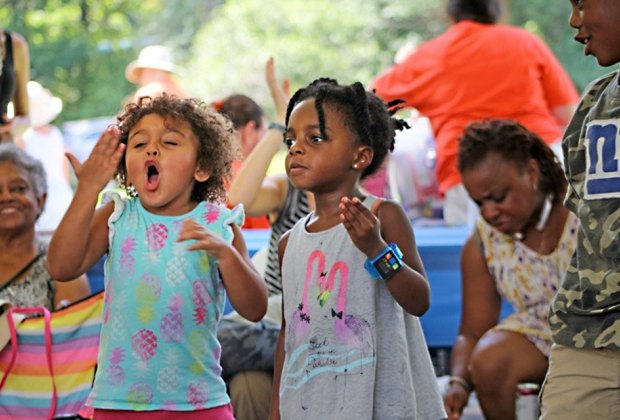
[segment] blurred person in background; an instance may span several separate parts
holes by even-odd
[[[239,143],[242,156],[245,159],[259,142],[267,130],[268,125],[268,121],[263,110],[254,100],[247,96],[242,94],[232,94],[221,100],[214,103],[214,107],[221,113],[225,115],[232,121]]]
[[[444,221],[451,225],[474,224],[479,213],[464,188],[457,168],[458,139],[467,123],[488,118],[503,118],[516,120],[538,135],[561,156],[560,139],[579,98],[571,79],[551,51],[540,39],[523,29],[500,24],[501,0],[448,0],[446,9],[451,25],[443,34],[421,45],[399,62],[374,79],[373,87],[384,100],[405,99],[404,106],[415,108],[430,119],[436,142],[436,171],[440,192],[444,197]]]
[[[458,155],[458,165],[464,185],[473,201],[479,206],[481,217],[463,248],[461,262],[462,284],[462,311],[459,332],[452,349],[450,378],[444,401],[450,420],[458,419],[468,401],[469,390],[475,390],[486,419],[510,420],[515,418],[515,396],[518,383],[542,383],[547,370],[552,338],[547,318],[552,299],[559,289],[577,244],[578,219],[562,205],[567,186],[562,167],[553,151],[536,135],[520,124],[509,120],[487,120],[470,124],[460,139]],[[515,308],[512,314],[500,321],[502,298]]]
[[[59,129],[50,123],[61,113],[63,105],[61,99],[52,95],[50,91],[35,81],[30,81],[27,86],[30,105],[30,118],[31,126],[24,134],[20,144],[27,153],[42,162],[47,176],[48,195],[44,211],[38,219],[36,227],[39,232],[50,235],[57,227],[69,206],[73,195],[73,191],[70,184],[70,170],[68,161],[65,155],[65,148],[63,135]]]
[[[267,130],[268,122],[263,110],[254,100],[247,96],[242,94],[233,94],[219,101],[216,101],[213,105],[216,110],[230,119],[233,125],[241,154],[242,160],[236,160],[233,164],[233,174],[232,179],[234,180],[244,160],[251,152],[261,139]],[[266,229],[270,227],[269,219],[264,215],[258,216],[252,216],[246,215],[244,222],[243,228],[248,229],[252,229],[261,228]]]
[[[70,282],[59,282],[52,279],[47,269],[47,253],[48,245],[35,233],[35,224],[44,209],[48,194],[44,167],[40,161],[32,157],[12,143],[0,144],[0,299],[8,300],[15,306],[45,306],[50,311],[86,297],[91,293],[85,274]]]
[[[137,59],[129,63],[125,70],[125,76],[128,81],[137,85],[137,89],[127,102],[136,102],[140,97],[145,96],[153,97],[165,92],[183,99],[190,97],[176,78],[178,69],[175,63],[172,50],[166,46],[160,45],[149,45],[142,49]]]
[[[13,140],[20,137],[27,128],[29,111],[27,88],[27,83],[30,77],[30,62],[28,45],[25,39],[19,34],[0,28],[0,38],[2,63],[0,70],[0,143]],[[12,117],[9,113],[9,103],[12,103]]]

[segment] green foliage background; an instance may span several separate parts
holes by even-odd
[[[293,90],[320,76],[328,76],[347,82],[358,80],[369,83],[376,74],[391,64],[397,48],[408,42],[421,42],[439,34],[446,28],[442,2],[434,0],[285,0],[228,0],[0,0],[0,26],[23,34],[29,42],[33,80],[38,80],[64,101],[64,110],[57,122],[115,114],[135,87],[125,80],[124,69],[144,45],[159,43],[173,47],[182,70],[180,80],[193,95],[211,100],[236,92],[248,94],[269,109],[270,102],[264,82],[264,64],[268,56],[275,56],[278,74],[290,78]],[[508,23],[522,26],[543,38],[557,55],[579,88],[583,89],[590,80],[611,70],[598,67],[594,59],[583,56],[583,47],[573,41],[574,32],[567,23],[570,6],[568,1],[550,3],[546,0],[510,0],[507,16]]]

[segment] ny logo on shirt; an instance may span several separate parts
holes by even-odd
[[[587,126],[585,138],[586,155],[585,188],[585,198],[590,199],[599,199],[616,197],[620,197],[620,165],[619,120],[601,120],[590,122]]]

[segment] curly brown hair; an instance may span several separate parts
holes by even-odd
[[[166,119],[188,122],[199,143],[198,156],[198,165],[210,174],[209,180],[202,182],[196,182],[193,189],[191,199],[197,201],[209,201],[224,202],[226,197],[225,183],[230,179],[233,161],[240,156],[232,125],[228,119],[199,99],[181,99],[173,95],[164,94],[154,97],[141,97],[137,103],[131,103],[125,106],[123,112],[116,117],[121,134],[121,142],[127,144],[129,133],[141,118],[150,114],[157,114]],[[122,159],[118,167],[115,175],[118,182],[130,195],[135,196],[135,192],[127,183],[127,173],[124,159]]]

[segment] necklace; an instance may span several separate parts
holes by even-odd
[[[554,196],[552,192],[545,197],[538,222],[534,228],[538,231],[542,231],[547,224],[552,208],[552,204]],[[525,238],[523,232],[516,232],[513,236],[516,240],[521,241]]]

